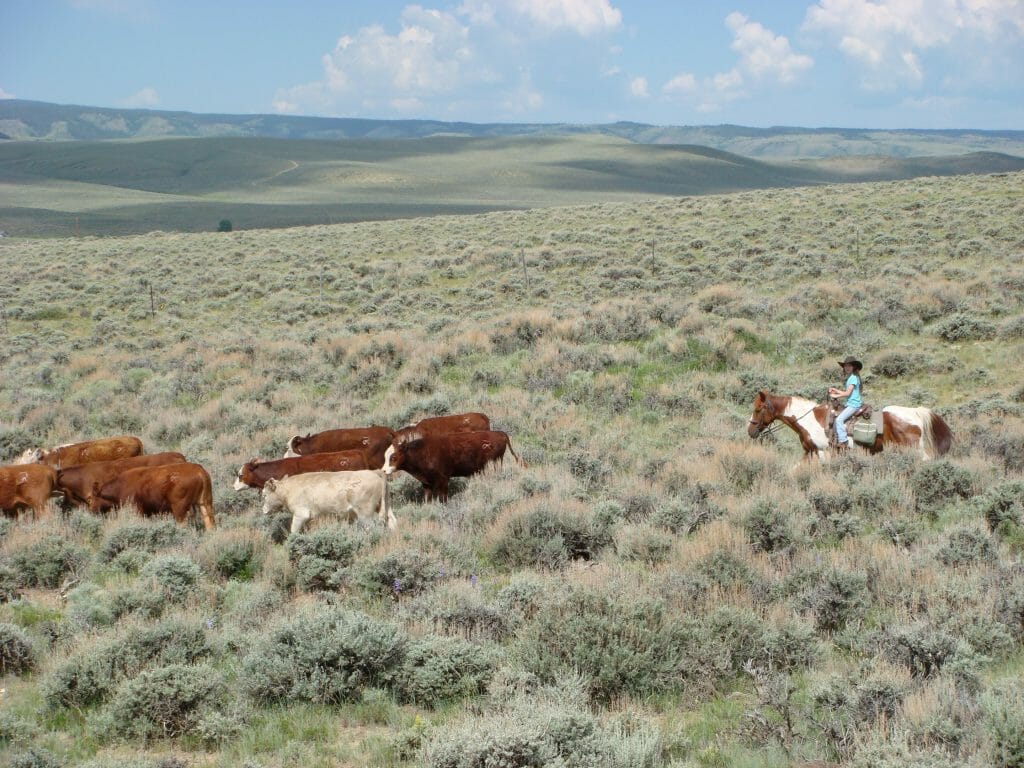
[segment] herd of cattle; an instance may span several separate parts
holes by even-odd
[[[292,514],[291,531],[298,532],[309,519],[324,514],[337,514],[351,521],[378,520],[392,530],[396,523],[388,501],[387,479],[400,469],[422,482],[427,500],[447,501],[450,478],[474,475],[493,462],[501,462],[507,449],[521,463],[506,432],[490,430],[490,419],[480,412],[427,418],[396,431],[380,426],[331,430],[290,439],[284,459],[247,462],[238,470],[234,490],[257,489],[262,493],[264,514],[281,508]],[[86,507],[97,513],[131,503],[145,516],[169,513],[181,524],[197,509],[207,530],[215,525],[211,478],[206,469],[177,452],[144,453],[142,441],[133,436],[120,436],[25,452],[14,464],[0,467],[0,511],[11,517],[28,508],[38,516],[45,515],[51,498],[60,497],[69,505]]]

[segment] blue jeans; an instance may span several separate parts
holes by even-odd
[[[841,445],[846,445],[848,438],[846,427],[846,421],[856,412],[857,408],[848,406],[840,413],[835,417],[835,429],[837,438],[837,442]]]

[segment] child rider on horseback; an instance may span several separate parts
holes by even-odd
[[[845,407],[836,417],[834,421],[837,443],[841,447],[852,447],[852,442],[847,435],[846,422],[862,404],[860,372],[863,364],[852,356],[848,357],[839,363],[847,377],[843,390],[836,387],[829,387],[828,392],[831,397],[846,398]]]

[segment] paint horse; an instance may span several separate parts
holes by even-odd
[[[772,395],[766,390],[757,393],[753,402],[753,411],[747,431],[751,438],[758,438],[776,419],[790,428],[799,436],[807,460],[816,455],[822,461],[826,460],[829,444],[827,430],[828,406],[795,396]],[[944,420],[930,409],[886,405],[882,413],[882,430],[872,445],[861,446],[871,454],[880,453],[885,446],[899,446],[917,448],[925,459],[932,459],[949,452],[953,436],[951,430]]]

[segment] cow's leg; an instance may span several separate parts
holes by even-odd
[[[310,518],[310,513],[306,510],[294,510],[290,530],[292,534],[299,533]]]
[[[449,482],[447,478],[442,478],[434,485],[434,495],[440,503],[445,503],[448,501],[449,491]]]

